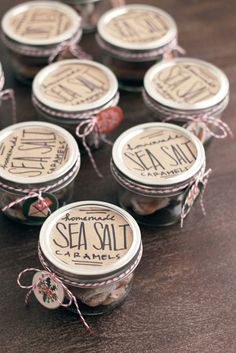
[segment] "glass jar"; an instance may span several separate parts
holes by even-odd
[[[177,124],[186,126],[189,130],[196,134],[203,143],[207,143],[212,136],[220,138],[227,136],[231,131],[227,125],[221,120],[221,116],[228,104],[229,98],[229,82],[225,74],[219,69],[213,65],[201,60],[190,58],[177,58],[170,60],[166,60],[159,63],[150,68],[145,75],[143,95],[145,104],[155,113],[155,118],[160,121],[170,121]]]
[[[185,129],[176,125],[156,122],[157,123],[148,123],[139,125],[125,131],[115,142],[113,146],[111,166],[111,171],[119,186],[119,191],[118,196],[121,207],[128,211],[139,223],[152,226],[165,226],[173,224],[181,220],[181,226],[183,220],[190,210],[195,201],[205,187],[210,171],[205,172],[205,154],[203,146],[197,137]]]
[[[10,126],[0,132],[0,144],[1,148],[0,163],[0,187],[1,193],[0,206],[5,215],[16,221],[24,224],[39,225],[43,223],[48,216],[58,208],[69,202],[73,194],[74,179],[78,173],[80,166],[80,155],[77,143],[71,135],[65,130],[55,125],[42,122],[25,122]]]
[[[106,140],[106,133],[117,127],[122,118],[122,113],[119,107],[115,107],[119,102],[118,84],[117,80],[113,73],[103,65],[93,61],[85,60],[72,59],[55,63],[48,66],[40,71],[35,78],[33,84],[33,103],[39,115],[43,120],[47,120],[65,128],[77,139],[81,146],[81,150],[96,149]]]
[[[173,19],[165,12],[156,7],[145,5],[137,4],[135,5],[126,5],[107,11],[98,21],[98,29],[97,41],[99,45],[103,50],[104,62],[114,72],[118,79],[121,88],[132,91],[141,90],[143,83],[143,78],[146,71],[157,62],[161,61],[164,56],[169,56],[177,51],[181,51],[177,44],[177,28]]]
[[[93,32],[96,28],[97,22],[101,14],[101,4],[102,0],[64,0],[63,2],[69,5],[75,9],[79,14],[82,18],[82,26],[85,33]]]
[[[75,296],[80,312],[85,315],[96,315],[109,312],[122,303],[130,291],[134,271],[142,256],[142,247],[140,230],[136,222],[128,213],[116,206],[108,203],[95,201],[83,201],[70,204],[54,212],[46,221],[41,229],[39,239],[39,258],[44,269],[52,279],[59,280],[66,286],[62,303],[67,302],[70,296],[68,289]],[[69,308],[74,311],[78,311],[74,302]],[[35,293],[37,298],[41,297],[39,293]]]
[[[38,71],[56,57],[61,58],[74,48],[82,35],[81,21],[81,17],[69,6],[56,1],[32,1],[17,5],[8,11],[3,17],[1,25],[2,27],[2,39],[9,52],[13,69],[17,78],[24,83],[30,84]]]

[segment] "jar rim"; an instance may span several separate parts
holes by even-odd
[[[180,110],[184,111],[189,112],[208,109],[220,103],[229,93],[229,82],[227,77],[221,69],[212,64],[202,60],[188,57],[184,57],[182,58],[166,59],[152,66],[146,73],[144,77],[144,90],[155,102],[161,106],[167,107],[173,110]],[[163,70],[167,68],[171,68],[179,64],[191,64],[199,67],[207,71],[216,77],[220,85],[219,91],[213,96],[208,99],[203,100],[195,103],[188,103],[176,102],[168,98],[163,97],[151,84],[157,74]]]
[[[165,11],[157,7],[149,5],[139,4],[129,4],[112,9],[104,13],[100,18],[98,22],[97,29],[98,33],[103,40],[107,43],[122,50],[123,49],[128,50],[131,52],[142,52],[151,50],[163,47],[171,42],[177,35],[177,27],[175,22],[173,18]],[[146,11],[148,10],[155,13],[161,17],[164,22],[168,25],[168,30],[166,34],[162,37],[156,40],[151,41],[151,42],[135,44],[136,43],[127,43],[119,39],[115,38],[106,31],[106,24],[114,18],[121,15],[129,12],[131,10]]]
[[[112,71],[104,65],[94,61],[85,59],[69,59],[57,62],[56,62],[47,66],[38,72],[33,81],[32,88],[33,95],[39,100],[39,102],[50,108],[54,110],[65,112],[85,112],[89,110],[97,109],[104,106],[112,100],[118,91],[118,83],[117,79]],[[51,73],[55,70],[62,66],[69,65],[86,65],[101,70],[109,81],[109,88],[106,94],[99,99],[89,103],[84,103],[71,106],[67,106],[61,103],[57,103],[53,101],[51,101],[43,95],[40,89],[40,86],[45,78]]]
[[[34,177],[20,176],[9,173],[1,169],[1,179],[7,182],[16,183],[22,185],[31,185],[35,187],[40,184],[46,184],[63,177],[78,163],[78,169],[80,169],[81,160],[80,159],[80,154],[77,142],[76,141],[71,134],[64,129],[54,124],[49,123],[45,122],[33,121],[28,121],[26,122],[18,123],[10,126],[0,131],[0,142],[15,131],[16,131],[25,127],[37,127],[41,128],[44,127],[51,130],[56,133],[60,134],[65,140],[69,146],[69,157],[65,164],[59,169],[52,173],[48,175]]]
[[[73,9],[68,5],[61,3],[58,1],[29,1],[17,5],[8,10],[3,17],[1,23],[1,27],[4,34],[10,39],[20,44],[31,46],[35,46],[42,47],[56,45],[62,42],[71,39],[78,31],[80,21],[81,23],[81,18],[74,9]],[[46,7],[52,9],[58,10],[65,14],[70,18],[71,22],[70,26],[62,33],[53,37],[45,39],[37,39],[27,38],[17,34],[12,29],[10,25],[10,21],[12,17],[17,15],[32,8],[38,8]]]
[[[114,278],[122,272],[128,270],[136,260],[142,248],[141,234],[140,229],[137,223],[129,213],[117,206],[110,203],[99,201],[80,201],[72,203],[60,208],[47,218],[41,229],[39,237],[39,245],[43,256],[49,263],[53,267],[53,271],[62,275],[64,279],[73,277],[75,281],[93,282],[100,281],[106,278]],[[65,263],[59,260],[57,256],[53,254],[50,244],[50,238],[51,230],[58,220],[70,210],[80,207],[85,207],[88,206],[98,207],[105,208],[116,213],[116,214],[121,216],[123,219],[127,221],[132,230],[132,243],[127,253],[115,262],[101,266],[94,267],[92,266],[80,265],[79,268]]]
[[[154,122],[150,123],[146,123],[138,125],[127,130],[120,135],[114,143],[112,151],[112,162],[117,170],[121,173],[123,177],[129,180],[142,187],[146,185],[155,189],[165,187],[170,187],[176,185],[178,185],[192,179],[201,169],[205,164],[205,153],[203,145],[200,141],[194,134],[187,130],[179,126],[172,124],[160,122]],[[144,177],[136,175],[128,168],[124,162],[122,153],[124,145],[132,138],[145,131],[150,129],[169,130],[173,132],[181,133],[183,136],[188,138],[193,144],[196,149],[197,155],[196,159],[192,166],[187,170],[176,176],[169,178],[159,178],[155,181],[146,179],[144,181]]]

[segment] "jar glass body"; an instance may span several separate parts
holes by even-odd
[[[103,314],[108,313],[124,302],[130,291],[132,283],[133,277],[133,272],[126,277],[120,280],[115,282],[108,285],[101,286],[90,288],[80,288],[73,286],[67,286],[70,290],[75,296],[78,302],[80,310],[83,315],[99,315]],[[76,308],[72,306],[69,306],[68,309],[76,312]]]
[[[183,202],[188,188],[186,188],[176,193],[170,195],[154,196],[141,195],[132,191],[128,190],[122,186],[118,184],[118,198],[120,206],[131,214],[135,218],[138,223],[145,225],[158,227],[171,225],[177,223],[180,219]]]
[[[101,7],[102,0],[64,0],[63,2],[66,4],[71,6],[72,8],[76,10],[78,14],[82,17],[82,27],[85,33],[89,33],[90,32],[95,31],[97,23],[97,22],[103,11],[102,6]]]
[[[143,86],[143,79],[146,72],[150,67],[159,62],[163,59],[163,56],[159,56],[158,58],[146,61],[127,61],[111,55],[107,52],[103,52],[103,64],[110,68],[116,76],[118,80],[120,89],[128,91],[141,91]]]
[[[42,56],[43,57],[37,56],[29,56],[21,54],[11,50],[12,49],[8,49],[12,66],[16,79],[25,84],[31,85],[34,77],[42,68],[48,64],[48,57]]]
[[[24,208],[24,204],[25,200],[10,207],[3,211],[5,215],[15,221],[19,222],[23,224],[32,225],[41,225],[43,222],[41,218],[38,221],[37,217],[34,217],[34,222],[26,217],[23,210]],[[48,193],[54,196],[58,203],[58,207],[61,207],[67,204],[71,199],[73,195],[74,187],[74,182],[75,176],[68,183],[57,189],[48,191]],[[1,209],[12,202],[19,198],[25,196],[21,193],[19,193],[0,188],[1,191],[0,206]],[[45,219],[51,214],[49,212]]]

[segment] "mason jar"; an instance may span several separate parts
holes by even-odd
[[[60,207],[68,203],[73,195],[74,180],[77,175],[80,168],[80,155],[77,143],[71,135],[65,130],[55,125],[42,122],[25,122],[9,126],[0,132],[0,144],[1,148],[0,161],[0,187],[1,193],[0,206],[4,214],[15,221],[25,224],[36,225],[41,225],[50,214]]]
[[[121,207],[127,211],[140,223],[151,226],[167,226],[175,223],[181,220],[181,224],[195,202],[205,188],[210,171],[205,172],[205,154],[203,146],[199,139],[190,132],[183,128],[172,124],[154,122],[138,125],[129,129],[119,136],[113,145],[111,165],[111,172],[118,185],[118,199]]]
[[[143,78],[145,73],[151,66],[160,61],[167,56],[169,57],[182,50],[177,43],[177,27],[175,22],[171,16],[164,11],[156,7],[142,4],[132,4],[119,7],[109,10],[99,19],[97,29],[98,33],[96,38],[99,46],[103,49],[103,58],[104,64],[111,68],[117,77],[121,88],[132,91],[141,90],[143,83]]]
[[[2,41],[8,50],[13,68],[16,78],[23,82],[29,84],[40,69],[48,64],[48,62],[56,58],[61,59],[76,50],[76,44],[80,39],[82,34],[81,21],[81,17],[69,6],[57,1],[31,1],[17,5],[6,12],[1,22],[2,32]]]
[[[222,138],[232,134],[230,129],[226,123],[221,120],[222,113],[226,109],[229,99],[229,81],[225,74],[217,67],[207,62],[198,59],[188,58],[178,58],[163,61],[150,68],[145,75],[143,95],[145,103],[154,114],[155,119],[159,121],[169,121],[186,127],[195,134],[204,143],[208,143],[212,136],[218,138]]]
[[[87,146],[91,149],[97,149],[106,139],[106,135],[111,129],[116,128],[122,117],[121,109],[117,107],[119,100],[118,83],[116,78],[112,71],[96,61],[72,59],[58,62],[50,65],[40,71],[35,78],[33,84],[33,104],[41,118],[63,127],[71,133],[79,141],[82,151]]]
[[[39,239],[39,258],[46,274],[57,282],[61,281],[64,286],[64,296],[59,300],[63,303],[68,301],[68,289],[76,299],[80,312],[84,315],[97,315],[109,312],[122,303],[130,292],[135,270],[142,256],[142,246],[140,230],[134,219],[126,212],[113,204],[96,201],[82,201],[73,203],[59,209],[48,218],[41,229]],[[37,293],[40,286],[35,288],[37,299],[41,300],[43,293]],[[68,308],[74,311],[78,312],[74,302]]]

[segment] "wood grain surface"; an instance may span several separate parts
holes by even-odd
[[[236,353],[236,347],[236,201],[235,182],[236,172],[236,144],[235,139],[228,138],[224,140],[215,140],[207,147],[207,157],[208,165],[213,171],[205,197],[207,216],[202,218],[200,206],[196,205],[185,222],[183,230],[177,225],[164,229],[142,228],[144,247],[143,259],[137,270],[133,288],[125,304],[108,315],[87,319],[93,330],[93,335],[88,335],[77,316],[71,314],[63,309],[52,311],[44,309],[32,295],[29,308],[24,307],[24,290],[17,287],[16,280],[17,274],[26,267],[39,266],[37,258],[37,244],[39,228],[22,226],[10,221],[1,214],[0,219],[0,353],[7,353],[187,353]],[[187,55],[209,61],[223,69],[230,79],[231,89],[231,100],[224,117],[235,132],[236,128],[235,106],[236,102],[236,0],[149,0],[144,3],[157,5],[167,11],[176,19],[179,29],[179,42],[187,51]],[[93,154],[106,178],[102,180],[97,179],[87,157],[83,157],[82,166],[77,182],[73,200],[102,200],[116,203],[116,186],[109,172],[110,146],[106,146]],[[38,119],[31,103],[31,90],[14,80],[6,50],[0,45],[0,56],[6,75],[6,87],[14,87],[16,92],[18,121]],[[127,128],[151,119],[139,93],[121,93],[121,104],[125,113],[125,121],[112,135],[113,139]],[[86,35],[83,39],[83,47],[98,60],[102,57],[94,41],[94,35]],[[8,104],[4,103],[1,118],[1,125],[6,126],[10,118]],[[20,1],[14,0],[0,1],[1,16],[9,8]]]

